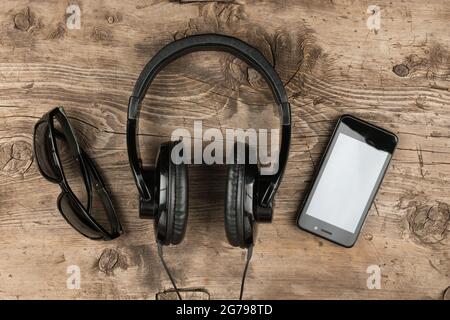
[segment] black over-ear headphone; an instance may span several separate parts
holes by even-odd
[[[229,165],[225,207],[225,226],[227,237],[231,245],[246,248],[253,246],[254,236],[254,221],[263,222],[271,222],[273,213],[273,200],[280,183],[287,161],[290,143],[291,127],[290,105],[282,82],[273,67],[257,49],[236,38],[213,34],[204,34],[191,36],[172,42],[160,50],[147,64],[139,76],[129,101],[127,127],[127,142],[129,161],[140,196],[140,204],[139,213],[141,218],[154,218],[155,231],[158,243],[167,245],[180,243],[183,239],[187,223],[188,211],[188,187],[187,168],[185,164],[174,164],[171,159],[171,149],[179,142],[168,142],[160,146],[156,167],[150,170],[144,169],[138,155],[137,140],[137,120],[141,103],[152,81],[162,68],[174,60],[186,54],[196,51],[223,51],[233,54],[258,71],[267,81],[280,108],[282,125],[281,142],[277,173],[270,175],[262,175],[255,164],[237,164]]]

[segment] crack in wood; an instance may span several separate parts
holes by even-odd
[[[183,300],[210,300],[210,294],[208,290],[204,288],[179,288],[180,295],[182,296]],[[156,293],[156,300],[178,300],[178,297],[175,290],[173,288],[165,290],[164,290],[160,292]]]
[[[419,164],[420,168],[420,172],[423,179],[425,176],[423,169],[424,171],[424,165],[422,153],[421,147],[419,144],[417,148],[416,148]]]

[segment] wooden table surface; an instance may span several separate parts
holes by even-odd
[[[210,32],[237,36],[260,49],[275,66],[290,96],[293,122],[292,142],[287,171],[276,198],[273,224],[261,225],[248,276],[245,299],[379,299],[443,299],[450,284],[449,232],[450,224],[450,6],[443,0],[376,1],[343,0],[297,1],[185,1],[3,0],[0,5],[0,298],[5,299],[136,299],[173,298],[170,282],[158,260],[151,221],[138,219],[137,190],[130,172],[125,143],[127,103],[137,76],[147,61],[165,44],[187,35]],[[154,162],[159,144],[170,139],[171,132],[178,127],[192,129],[194,120],[202,119],[204,127],[224,128],[277,128],[279,121],[277,108],[264,81],[243,63],[226,53],[194,53],[175,62],[159,75],[145,100],[140,139],[148,166]],[[345,113],[350,113],[391,130],[401,138],[397,151],[356,245],[350,249],[342,248],[298,229],[295,224],[296,213],[338,117]],[[60,188],[41,178],[32,155],[32,133],[34,124],[46,111],[62,104],[77,132],[80,143],[101,169],[112,195],[126,233],[112,242],[98,242],[85,239],[69,227],[55,207]],[[223,224],[223,209],[226,167],[220,166],[191,166],[190,171],[190,215],[186,237],[182,245],[165,249],[166,258],[185,297],[218,299],[238,297],[245,252],[227,244]],[[381,273],[381,289],[368,289],[367,283],[372,265],[379,266]],[[370,3],[381,8],[380,30],[370,29],[366,21],[371,15]],[[70,289],[71,269],[78,265],[81,278],[80,289]],[[81,24],[79,30],[73,23],[79,16]]]

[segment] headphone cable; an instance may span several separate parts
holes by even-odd
[[[178,287],[177,287],[173,277],[165,261],[163,255],[163,247],[162,245],[159,241],[157,242],[158,254],[165,270],[170,280],[179,299],[179,300],[183,300],[179,291]],[[242,300],[245,284],[246,277],[250,260],[251,260],[253,251],[253,245],[249,245],[251,246],[247,249],[247,253],[246,262],[242,279],[240,293],[239,300]]]
[[[165,270],[170,279],[170,280],[179,299],[179,300],[183,300],[180,293],[178,288],[177,287],[170,271],[167,266],[163,257],[163,247],[161,243],[162,242],[157,241],[158,254]]]
[[[247,255],[246,262],[243,275],[241,284],[240,295],[239,300],[242,300],[243,296],[244,289],[246,277],[247,272],[250,260],[251,260],[252,256],[253,248],[253,244],[252,244],[248,247],[247,251]]]

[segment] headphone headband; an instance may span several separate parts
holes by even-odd
[[[142,71],[134,87],[129,110],[128,115],[128,119],[136,119],[139,110],[140,104],[144,98],[149,86],[158,73],[162,69],[171,62],[187,54],[198,51],[224,51],[232,54],[245,62],[261,74],[269,85],[272,91],[277,104],[281,107],[282,119],[283,125],[290,125],[290,109],[287,96],[283,84],[278,75],[272,66],[262,54],[255,48],[236,38],[228,36],[215,34],[202,34],[200,35],[195,35],[180,39],[170,43],[161,49],[147,64]]]
[[[130,163],[141,197],[147,201],[153,198],[150,191],[146,185],[143,176],[143,172],[137,152],[137,119],[141,103],[150,85],[156,76],[166,65],[180,57],[195,51],[222,51],[230,53],[242,60],[261,74],[269,85],[276,101],[280,107],[282,127],[282,135],[279,162],[279,169],[277,173],[271,176],[261,176],[261,197],[259,205],[266,208],[271,207],[271,202],[279,184],[286,165],[290,142],[291,120],[290,107],[285,89],[276,71],[263,55],[255,48],[236,38],[228,36],[215,34],[204,34],[190,36],[170,43],[161,49],[146,65],[142,71],[134,87],[132,95],[129,99],[127,129],[127,144]]]

